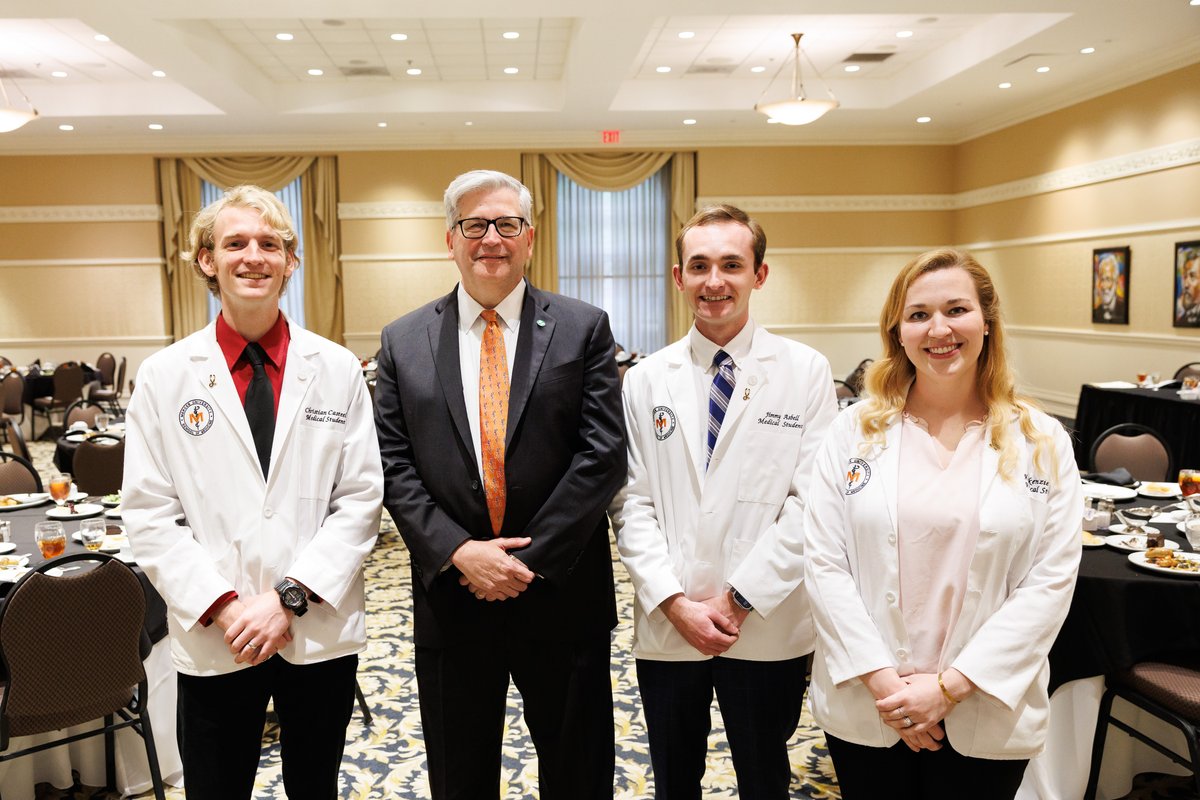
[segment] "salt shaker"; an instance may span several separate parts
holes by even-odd
[[[1094,499],[1090,497],[1085,497],[1082,521],[1082,529],[1087,532],[1093,532],[1097,530],[1096,517],[1096,509],[1094,505]]]
[[[1096,524],[1096,530],[1108,529],[1112,523],[1114,504],[1112,500],[1106,499],[1101,499],[1097,501]]]

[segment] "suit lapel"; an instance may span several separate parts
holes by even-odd
[[[548,303],[536,289],[528,287],[522,308],[520,325],[510,387],[506,440],[508,446],[523,413],[552,338],[556,323],[546,310]]]
[[[211,325],[202,344],[195,349],[191,355],[193,371],[203,395],[211,398],[217,412],[231,428],[244,450],[255,466],[254,472],[261,478],[261,469],[246,414],[222,352],[216,341],[215,326]]]
[[[439,315],[430,323],[428,330],[432,359],[450,415],[460,438],[471,455],[471,465],[477,462],[465,402],[462,380],[459,348],[458,309],[456,298],[457,286],[441,303],[437,310]]]

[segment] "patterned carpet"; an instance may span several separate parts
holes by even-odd
[[[411,634],[411,583],[407,552],[386,515],[380,539],[366,566],[369,648],[360,658],[359,681],[375,720],[368,729],[357,714],[349,726],[342,775],[342,797],[357,800],[417,800],[429,797],[424,765]],[[653,784],[631,650],[633,597],[630,580],[614,554],[620,625],[613,634],[612,674],[616,724],[617,760],[614,799],[629,800],[653,797]],[[821,731],[814,726],[806,710],[789,747],[792,769],[791,798],[841,799]],[[503,752],[502,799],[525,800],[537,797],[537,759],[521,717],[520,700],[514,689],[510,692]],[[705,800],[732,800],[739,795],[720,716],[714,703],[707,769],[703,782]],[[286,797],[281,780],[277,726],[270,720],[264,732],[264,754],[256,782],[255,800]],[[1179,779],[1162,776],[1140,776],[1127,800],[1164,800],[1196,796]],[[74,787],[66,793],[41,784],[37,800],[80,800],[93,795],[90,787]],[[36,466],[46,475],[52,470],[53,444],[36,442],[31,445]],[[167,788],[167,800],[184,800],[183,790]],[[153,798],[152,792],[137,797]]]

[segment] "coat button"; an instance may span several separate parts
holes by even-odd
[[[902,661],[906,661],[909,654],[907,650],[901,648],[896,651],[896,657]]]
[[[896,544],[897,539],[895,535],[893,534],[894,535],[889,535],[888,539],[888,543],[893,545]]]
[[[265,517],[270,518],[272,517],[274,513],[272,508],[266,507],[263,512]]]
[[[472,481],[471,487],[473,491],[477,491],[479,488],[479,481]]]
[[[896,598],[895,594],[891,592],[885,594],[885,598],[889,604],[895,602]]]

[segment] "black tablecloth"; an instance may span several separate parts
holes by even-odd
[[[1200,577],[1161,575],[1139,569],[1128,562],[1128,553],[1108,547],[1084,549],[1078,581],[1067,618],[1049,655],[1051,692],[1066,682],[1123,670],[1140,661],[1200,653]],[[1186,552],[1192,551],[1184,535],[1172,524],[1155,525]],[[1136,504],[1130,501],[1118,504],[1119,510]],[[1155,505],[1139,498],[1137,505]]]
[[[46,512],[51,506],[43,505],[36,507],[0,513],[0,518],[11,522],[12,532],[11,537],[16,546],[14,553],[18,555],[29,553],[31,567],[35,567],[45,562],[35,542],[34,529],[37,522],[47,519]],[[166,603],[151,584],[142,570],[134,566],[134,571],[141,582],[146,596],[145,626],[152,643],[156,643],[167,635]],[[71,537],[79,528],[79,522],[68,520],[63,525],[68,538],[66,553],[87,552],[82,545]],[[12,583],[0,582],[0,596],[5,595],[13,587]]]
[[[1102,432],[1115,425],[1128,422],[1143,424],[1156,430],[1165,438],[1170,448],[1175,468],[1200,468],[1200,401],[1181,399],[1174,389],[1109,389],[1085,385],[1081,389],[1076,416],[1076,457],[1081,471],[1090,471],[1088,461],[1092,445]]]
[[[54,391],[53,375],[44,375],[40,374],[32,377],[24,376],[24,390],[22,399],[23,404],[32,406],[34,398],[53,396]],[[83,382],[85,386],[98,377],[98,373],[88,366],[83,367]]]

